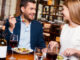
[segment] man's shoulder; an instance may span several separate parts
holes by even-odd
[[[33,20],[32,23],[41,25],[41,23],[39,21],[35,20]]]
[[[18,19],[17,20],[21,19],[21,16],[18,16],[14,18]]]
[[[22,16],[17,16],[14,18],[20,18]]]
[[[18,17],[15,17],[18,23],[19,22],[21,21],[21,16],[16,16]]]

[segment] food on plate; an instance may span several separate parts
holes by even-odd
[[[62,60],[64,58],[60,55],[58,55],[57,58],[58,60]]]
[[[14,51],[19,52],[24,52],[29,53],[31,51],[29,49],[23,48],[14,48]]]

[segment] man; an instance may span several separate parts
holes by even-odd
[[[12,48],[9,46],[10,35],[13,34],[18,35],[18,47],[21,48],[33,49],[34,51],[35,47],[40,47],[45,48],[45,44],[43,38],[43,33],[42,26],[38,21],[34,20],[34,18],[36,11],[36,5],[35,1],[31,0],[22,0],[20,6],[22,15],[21,13],[21,16],[14,18],[15,17],[10,17],[6,24],[5,23],[6,26],[5,33],[7,33],[6,37],[8,44],[8,49]]]

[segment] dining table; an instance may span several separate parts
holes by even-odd
[[[25,54],[21,54],[17,53],[14,52],[13,57],[17,58],[14,60],[34,60],[34,53]],[[8,58],[10,58],[12,54],[9,52],[7,54],[6,60],[11,60]],[[47,60],[47,58],[42,59],[45,60]]]
[[[13,57],[17,58],[14,60],[34,60],[34,55],[32,54],[13,54]],[[11,55],[12,54],[7,54],[7,56],[6,60],[10,60],[9,59]]]

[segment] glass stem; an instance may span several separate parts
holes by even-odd
[[[13,56],[13,49],[12,51],[12,58]]]

